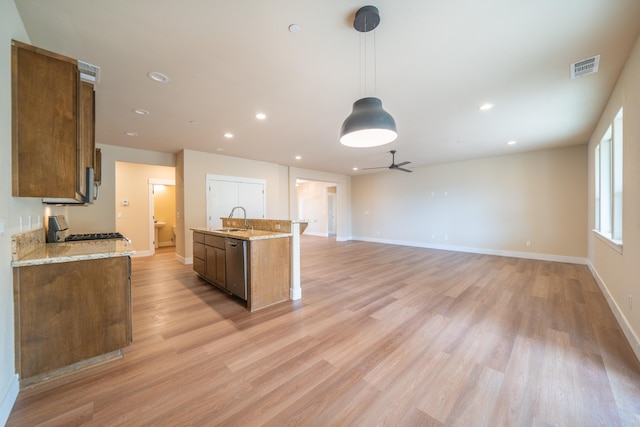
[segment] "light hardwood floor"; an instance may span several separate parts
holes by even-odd
[[[281,426],[285,425],[336,426],[548,426],[640,426],[640,366],[586,266],[358,242],[337,243],[329,238],[302,236],[302,301],[282,303],[254,313],[247,312],[240,302],[201,281],[190,268],[175,261],[173,251],[162,249],[153,257],[133,259],[133,344],[124,350],[124,358],[22,390],[7,425],[12,426],[60,425]]]

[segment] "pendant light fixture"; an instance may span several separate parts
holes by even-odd
[[[340,142],[345,146],[362,148],[380,146],[394,141],[397,137],[396,125],[392,116],[383,109],[381,99],[374,97],[366,97],[358,100],[354,103],[352,112],[343,123],[340,135]],[[380,21],[379,10],[374,6],[365,6],[357,10],[353,25],[358,32],[366,33],[375,29]],[[375,37],[374,39],[374,55],[375,53]],[[365,69],[367,64],[365,59]]]

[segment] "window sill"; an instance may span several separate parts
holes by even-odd
[[[596,237],[603,242],[608,246],[613,249],[620,254],[624,253],[623,252],[623,245],[622,241],[618,240],[612,240],[609,236],[605,235],[594,229],[595,230],[592,230]]]

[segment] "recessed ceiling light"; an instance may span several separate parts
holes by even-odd
[[[169,81],[169,77],[166,75],[162,73],[154,71],[147,73],[148,77],[156,82],[165,83]]]
[[[224,150],[224,148],[217,148],[216,151],[221,152],[225,151]]]
[[[134,132],[125,132],[126,135],[129,136],[133,137],[138,136],[138,133]]]
[[[134,110],[133,108],[133,112],[139,115],[146,115],[150,114],[148,110],[143,109],[139,108],[135,108]]]
[[[482,104],[478,109],[481,111],[487,111],[493,108],[494,105],[490,103],[484,103],[486,104]]]
[[[258,113],[254,116],[258,119],[261,120],[265,120],[266,118],[266,114],[262,113]]]
[[[291,33],[297,33],[301,31],[301,27],[297,24],[290,24],[288,28]]]
[[[226,132],[225,134],[224,132],[224,137],[227,138],[233,138],[234,135],[232,133],[228,132]]]
[[[513,140],[511,140],[506,143],[509,145],[513,145],[517,144],[517,141]]]
[[[355,171],[360,170],[356,167],[353,167],[354,172]]]
[[[302,157],[298,155],[299,156],[295,156],[296,161],[297,160],[301,160]]]

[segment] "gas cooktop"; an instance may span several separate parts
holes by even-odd
[[[72,234],[66,237],[65,240],[67,242],[79,241],[98,240],[119,239],[123,239],[125,237],[121,233],[117,232],[109,232],[105,233],[96,233],[76,234]]]

